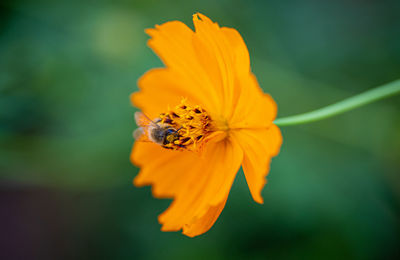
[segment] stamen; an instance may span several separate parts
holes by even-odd
[[[161,145],[165,148],[177,150],[196,150],[200,148],[206,136],[210,134],[213,131],[211,118],[205,110],[199,106],[190,106],[184,98],[180,104],[173,109],[165,113],[160,114],[160,122],[163,126],[177,130],[167,139],[167,144]]]

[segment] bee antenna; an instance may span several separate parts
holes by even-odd
[[[157,124],[145,114],[143,114],[146,118],[154,124]]]
[[[151,119],[145,114],[142,112],[136,112],[135,114],[135,118],[136,122],[138,122],[138,118],[141,116],[145,117],[148,121],[154,125],[157,125],[156,122],[155,122]]]

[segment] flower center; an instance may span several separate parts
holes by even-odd
[[[213,130],[213,126],[211,117],[204,109],[199,106],[192,106],[188,104],[184,98],[180,104],[173,109],[165,113],[160,114],[158,124],[162,126],[165,129],[174,129],[166,134],[162,147],[169,149],[180,150],[197,150],[206,138]]]

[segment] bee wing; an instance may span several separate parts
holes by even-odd
[[[144,131],[142,127],[138,127],[140,128],[135,129],[133,133],[133,136],[135,140],[139,140],[144,134]]]
[[[135,120],[138,127],[133,133],[133,137],[136,139],[134,140],[148,142],[148,129],[149,125],[157,125],[143,113],[141,112],[136,112],[135,115]]]
[[[140,127],[147,127],[151,124],[156,124],[144,114],[141,112],[135,112],[135,118],[136,124]]]

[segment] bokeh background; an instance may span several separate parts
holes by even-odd
[[[181,20],[192,28],[191,15],[198,10],[222,25],[238,29],[247,43],[255,72],[263,89],[274,97],[279,107],[279,117],[312,110],[372,88],[400,77],[400,1],[350,0],[246,1],[182,0],[44,1],[2,0],[0,4],[0,259],[316,259],[399,259],[400,231],[400,96],[387,99],[327,120],[300,126],[282,127],[284,142],[279,156],[273,159],[268,184],[263,192],[265,203],[261,206],[252,201],[241,170],[238,174],[225,209],[212,229],[202,236],[192,239],[177,233],[162,233],[156,218],[171,201],[153,199],[149,188],[134,188],[131,181],[139,170],[129,163],[135,109],[130,105],[129,94],[137,90],[136,81],[146,70],[163,65],[147,46],[144,29],[171,20]]]

